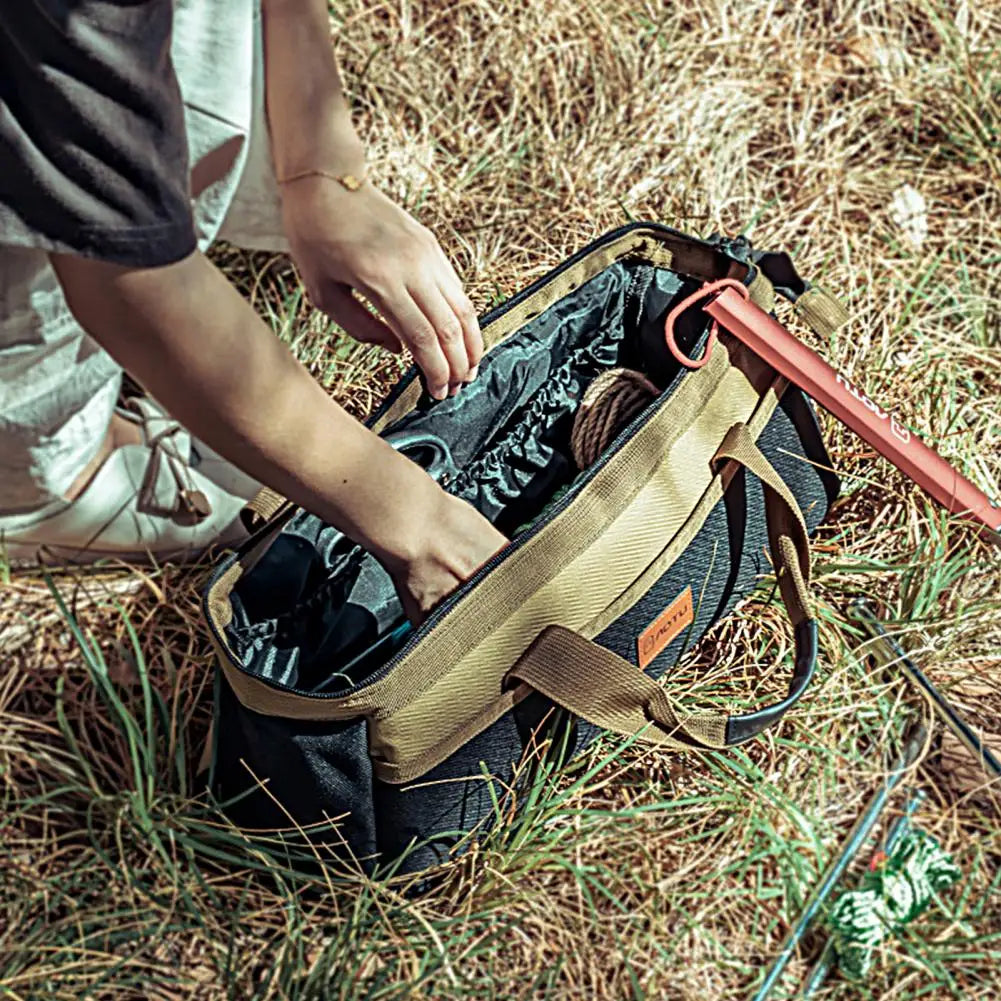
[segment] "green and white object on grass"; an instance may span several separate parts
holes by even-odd
[[[958,880],[961,873],[949,855],[942,850],[935,839],[923,831],[911,828],[901,836],[897,849],[883,865],[866,875],[859,889],[844,892],[832,907],[828,919],[838,957],[839,971],[846,977],[857,980],[865,977],[871,968],[875,950],[896,931],[913,920],[925,910],[937,894]]]

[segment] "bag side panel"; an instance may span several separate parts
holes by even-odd
[[[664,675],[718,620],[729,614],[737,603],[754,590],[761,575],[771,574],[762,484],[753,474],[743,471],[732,479],[721,501],[715,505],[698,534],[670,568],[641,599],[594,638],[596,642],[638,666],[637,639],[686,588],[692,588],[693,620],[644,669],[656,679]],[[790,387],[756,440],[760,449],[792,491],[804,515],[808,530],[813,533],[829,508],[827,474],[811,463],[816,451],[813,428],[801,422],[799,408],[787,406],[790,396],[800,391]],[[597,735],[597,729],[582,721],[579,730],[578,751]]]
[[[737,474],[680,556],[643,597],[595,637],[595,641],[637,664],[636,636],[687,586],[692,585],[695,609],[694,623],[675,638],[647,667],[647,673],[659,678],[714,624],[757,587],[760,575],[770,573],[762,486],[751,473]],[[541,739],[536,728],[550,729],[546,719],[558,720],[556,732],[567,723],[564,716],[555,716],[553,704],[535,692],[428,773],[419,783],[401,787],[375,780],[379,815],[386,818],[380,826],[380,848],[387,853],[400,852],[411,838],[435,840],[404,863],[407,870],[440,861],[464,832],[479,824],[487,831],[495,813],[489,785],[498,797],[515,782],[515,766],[531,742]],[[815,442],[805,441],[813,431],[778,407],[758,435],[758,445],[791,489],[805,514],[808,528],[813,531],[829,507],[824,475],[802,457],[814,453]],[[568,752],[571,757],[583,751],[601,732],[586,721],[575,720]],[[520,784],[529,778],[529,768],[519,773]]]
[[[365,720],[319,723],[262,715],[245,708],[236,698],[224,676],[219,678],[217,701],[217,740],[211,793],[225,805],[227,815],[236,825],[252,829],[289,829],[294,823],[304,827],[325,822],[326,818],[340,818],[340,830],[355,857],[372,856],[377,849],[371,766]],[[328,830],[315,836],[315,843],[336,844],[337,835]],[[267,783],[266,793],[259,784]]]

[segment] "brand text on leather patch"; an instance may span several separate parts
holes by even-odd
[[[690,585],[674,599],[671,603],[637,638],[638,667],[644,668],[688,625],[693,621],[693,601]]]

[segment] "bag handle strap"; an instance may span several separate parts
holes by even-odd
[[[754,252],[751,259],[757,269],[750,287],[753,296],[756,281],[760,286],[766,281],[771,288],[771,304],[758,303],[767,312],[771,311],[776,292],[792,303],[794,309],[812,331],[826,340],[850,320],[850,314],[839,300],[820,286],[806,281],[800,277],[789,255],[783,252]],[[761,298],[768,299],[768,291],[762,291]]]
[[[744,715],[708,714],[681,715],[663,688],[636,666],[569,629],[557,625],[545,628],[508,673],[508,683],[524,682],[574,714],[602,728],[654,744],[675,747],[701,746],[718,748],[735,745],[752,738],[777,721],[801,698],[814,673],[817,655],[817,628],[808,594],[809,556],[807,529],[794,495],[755,444],[746,426],[738,423],[729,431],[714,461],[730,460],[753,472],[764,485],[768,534],[783,599],[794,626],[795,656],[792,680],[785,699]]]

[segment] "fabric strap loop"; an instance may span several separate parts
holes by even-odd
[[[778,721],[801,697],[813,675],[817,656],[817,627],[810,610],[808,535],[803,517],[791,491],[757,447],[745,425],[737,424],[729,431],[715,459],[733,461],[754,473],[764,485],[769,539],[781,592],[793,625],[796,651],[792,681],[786,698],[752,713],[733,716],[722,714],[680,714],[662,686],[624,658],[565,627],[554,625],[543,630],[507,675],[508,684],[526,683],[559,705],[598,727],[655,745],[679,748],[696,746],[718,748],[741,743]]]
[[[768,312],[774,304],[774,293],[771,305],[765,305],[767,293],[755,287],[762,283],[770,285],[773,293],[777,292],[793,304],[794,309],[811,330],[825,340],[850,320],[850,315],[840,300],[824,289],[801,278],[788,254],[759,252],[753,255],[756,271],[750,286],[752,297],[756,303]]]
[[[279,515],[290,504],[283,496],[267,487],[261,487],[257,494],[247,502],[241,513],[241,518],[248,530],[252,531]]]

